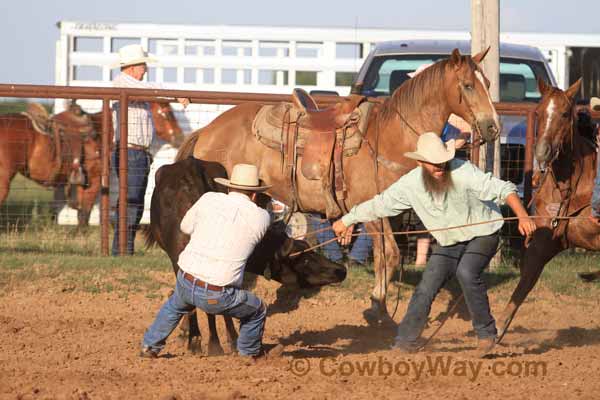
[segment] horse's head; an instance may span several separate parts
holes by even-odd
[[[545,83],[542,79],[538,79],[538,88],[542,96],[536,110],[537,134],[537,140],[535,150],[535,155],[538,162],[542,168],[556,158],[564,146],[572,143],[575,126],[574,125],[576,111],[574,98],[580,88],[582,80],[581,78],[565,91],[551,86]]]
[[[183,143],[184,137],[183,132],[176,119],[172,108],[168,102],[151,102],[151,111],[156,134],[162,139],[168,142],[174,147],[178,148]]]
[[[472,57],[461,55],[458,49],[454,49],[448,61],[447,66],[451,72],[447,75],[455,78],[446,80],[446,92],[451,112],[459,116],[471,125],[474,133],[478,134],[483,142],[493,141],[498,137],[500,130],[500,122],[488,89],[490,84],[479,66],[489,50],[489,48]]]

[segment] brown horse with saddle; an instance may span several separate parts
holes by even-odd
[[[539,182],[538,188],[533,198],[534,215],[544,217],[535,220],[538,228],[533,235],[525,251],[521,264],[521,277],[499,321],[499,331],[498,342],[503,338],[518,309],[537,282],[544,267],[552,258],[565,249],[572,247],[577,247],[596,251],[600,250],[600,225],[593,223],[589,218],[591,211],[590,203],[596,171],[597,153],[594,143],[582,136],[576,113],[576,103],[574,99],[581,85],[581,78],[565,91],[549,86],[541,80],[537,81],[542,98],[537,108],[537,139],[535,155],[544,172],[534,178]]]
[[[69,206],[78,210],[78,226],[88,226],[89,220],[90,212],[100,190],[101,184],[101,165],[99,161],[91,165],[86,169],[87,177],[86,185],[80,185],[76,187],[76,192],[70,191]],[[184,134],[175,116],[172,108],[168,102],[150,102],[150,109],[153,123],[157,136],[171,145],[176,148],[180,146],[184,139]],[[94,131],[99,133],[103,131],[103,112],[89,114]],[[108,129],[110,138],[109,143],[113,144],[114,128],[112,124],[112,119],[109,119],[110,123]]]
[[[92,183],[95,175],[100,173],[100,145],[89,116],[77,105],[73,103],[66,111],[52,116],[39,104],[31,103],[26,112],[0,115],[0,205],[4,202],[8,194],[11,181],[17,172],[38,183],[50,187],[66,185],[67,198],[72,199],[71,193],[77,193],[77,199],[70,204],[89,213],[99,189],[99,174],[97,189]],[[92,200],[82,200],[85,198],[92,197]]]
[[[267,194],[300,211],[324,213],[330,219],[338,217],[354,205],[373,197],[416,166],[414,161],[403,156],[405,152],[414,150],[418,136],[427,131],[441,132],[451,112],[458,115],[472,125],[478,141],[495,140],[499,131],[499,121],[488,91],[488,82],[478,65],[488,52],[482,52],[472,57],[461,55],[456,48],[449,59],[438,62],[401,86],[385,102],[358,96],[348,96],[331,108],[319,110],[315,101],[302,91],[295,91],[292,103],[265,105],[253,103],[242,104],[223,113],[210,124],[190,135],[179,151],[178,160],[193,154],[195,158],[223,163],[229,174],[236,163],[250,163],[258,166],[263,180],[273,188]],[[400,253],[388,220],[367,223],[367,230],[374,240],[375,287],[372,293],[372,307],[363,314],[370,323],[390,321],[385,301],[388,284],[399,261]]]

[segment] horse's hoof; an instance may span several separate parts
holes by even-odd
[[[508,327],[508,325],[498,326],[498,331],[496,339],[496,344],[499,344],[502,340],[504,337],[507,331]]]
[[[193,354],[200,354],[202,353],[201,340],[200,338],[195,338],[188,341],[187,350]]]
[[[600,277],[600,275],[597,273],[578,273],[578,277],[583,281],[586,282],[592,282],[599,279]]]
[[[380,311],[376,309],[371,308],[367,309],[363,312],[363,316],[368,324],[371,326],[382,327],[386,328],[389,327],[395,327],[396,325],[395,321],[386,313]]]
[[[379,315],[380,313],[376,310],[375,310],[371,308],[363,311],[363,316],[367,323],[371,326],[378,326],[379,324]]]
[[[210,356],[217,356],[224,355],[225,353],[220,343],[213,343],[209,342],[207,350],[207,355]]]

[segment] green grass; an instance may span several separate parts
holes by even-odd
[[[0,231],[0,292],[13,291],[23,284],[49,281],[66,292],[77,291],[93,293],[105,293],[116,292],[123,296],[140,291],[150,298],[157,297],[160,288],[173,285],[171,280],[161,281],[162,273],[157,276],[156,272],[171,273],[170,263],[161,249],[144,249],[142,235],[138,234],[136,245],[136,255],[131,257],[103,257],[100,251],[100,227],[91,227],[82,233],[74,227],[58,226],[52,223],[38,225],[25,225],[18,229],[4,229]],[[547,265],[538,284],[556,293],[587,299],[597,298],[600,293],[600,283],[586,283],[579,280],[575,273],[600,270],[600,254],[567,251],[554,259]],[[507,264],[503,264],[485,273],[485,279],[491,292],[503,298],[509,296],[518,281],[519,271],[512,266],[513,262],[509,260]],[[366,267],[349,271],[348,277],[340,286],[332,289],[348,292],[355,298],[368,298],[374,284],[374,273],[372,264]],[[408,298],[421,278],[422,269],[406,264],[401,284],[398,284],[398,273],[393,278],[393,284],[390,288],[390,295],[395,296],[398,287],[402,298]]]
[[[15,230],[19,231],[26,227],[41,226],[52,224],[55,218],[55,213],[53,210],[53,189],[44,187],[21,175],[17,174],[11,182],[9,194],[6,200],[0,207],[0,230],[5,231]]]
[[[0,232],[0,291],[10,291],[27,282],[34,283],[44,280],[51,280],[64,291],[80,291],[94,293],[111,292],[115,291],[124,293],[141,292],[153,295],[166,284],[151,276],[156,272],[171,272],[171,266],[165,254],[159,249],[144,249],[142,237],[139,233],[136,243],[137,253],[134,257],[101,257],[100,246],[100,231],[98,227],[90,227],[84,232],[80,232],[74,227],[49,226],[28,228],[18,231]]]

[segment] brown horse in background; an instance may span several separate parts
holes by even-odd
[[[0,115],[0,205],[4,202],[8,195],[10,184],[17,172],[40,184],[48,187],[65,186],[67,192],[77,192],[76,204],[85,210],[91,210],[93,201],[83,199],[97,195],[97,189],[88,187],[88,178],[94,175],[99,166],[100,147],[89,118],[78,105],[72,104],[67,110],[50,118],[40,105],[30,106],[30,115],[36,115],[35,122],[27,116],[17,113]],[[39,133],[47,128],[49,133]]]
[[[357,153],[342,160],[346,190],[344,204],[347,209],[370,198],[379,193],[417,165],[414,161],[405,157],[404,153],[415,149],[417,139],[420,134],[430,131],[440,134],[451,113],[458,115],[468,122],[483,141],[495,140],[499,131],[499,121],[488,91],[489,84],[478,65],[486,55],[487,50],[472,57],[462,56],[456,48],[449,59],[438,62],[402,85],[383,104],[375,103],[370,114],[366,130],[362,132],[363,143]],[[177,159],[181,160],[192,154],[198,159],[221,162],[230,174],[233,166],[238,163],[249,163],[258,166],[261,177],[266,183],[273,186],[267,193],[290,206],[295,202],[302,205],[300,211],[326,213],[326,201],[323,195],[322,184],[319,180],[308,180],[301,174],[294,174],[297,196],[295,200],[289,174],[284,169],[285,154],[262,144],[253,133],[252,124],[262,104],[246,103],[235,107],[223,113],[207,126],[190,135],[180,150]],[[367,232],[373,236],[376,281],[371,297],[373,306],[363,313],[369,323],[392,322],[387,312],[386,299],[387,287],[400,258],[400,251],[395,241],[388,219],[366,223]],[[332,114],[333,109],[322,111],[323,115]],[[338,109],[344,107],[342,102],[335,105]],[[302,161],[301,155],[298,159],[298,166]]]
[[[95,202],[101,187],[101,162],[99,152],[97,154],[93,153],[91,148],[86,147],[85,158],[90,161],[90,165],[86,169],[86,184],[84,185],[67,187],[68,203],[70,207],[78,210],[78,226],[88,226],[92,206]],[[177,149],[184,140],[184,134],[175,116],[172,108],[168,102],[151,102],[150,107],[153,123],[157,136]],[[100,147],[101,132],[103,132],[103,112],[89,114],[94,131],[97,133],[98,145]],[[109,133],[109,142],[112,148],[114,133],[114,129],[111,116],[108,129]],[[97,159],[97,162],[91,162],[92,159]]]
[[[544,217],[535,220],[538,227],[525,251],[521,264],[521,277],[499,321],[499,343],[506,332],[517,311],[538,280],[545,265],[560,252],[570,247],[578,247],[596,251],[600,250],[600,226],[587,219],[591,214],[590,204],[596,170],[597,153],[594,144],[581,135],[576,116],[576,106],[574,98],[582,84],[580,79],[565,91],[549,86],[541,80],[537,81],[542,98],[537,108],[537,128],[538,132],[535,155],[541,167],[546,169],[533,199],[534,215]],[[555,217],[582,217],[575,219],[559,219]]]

